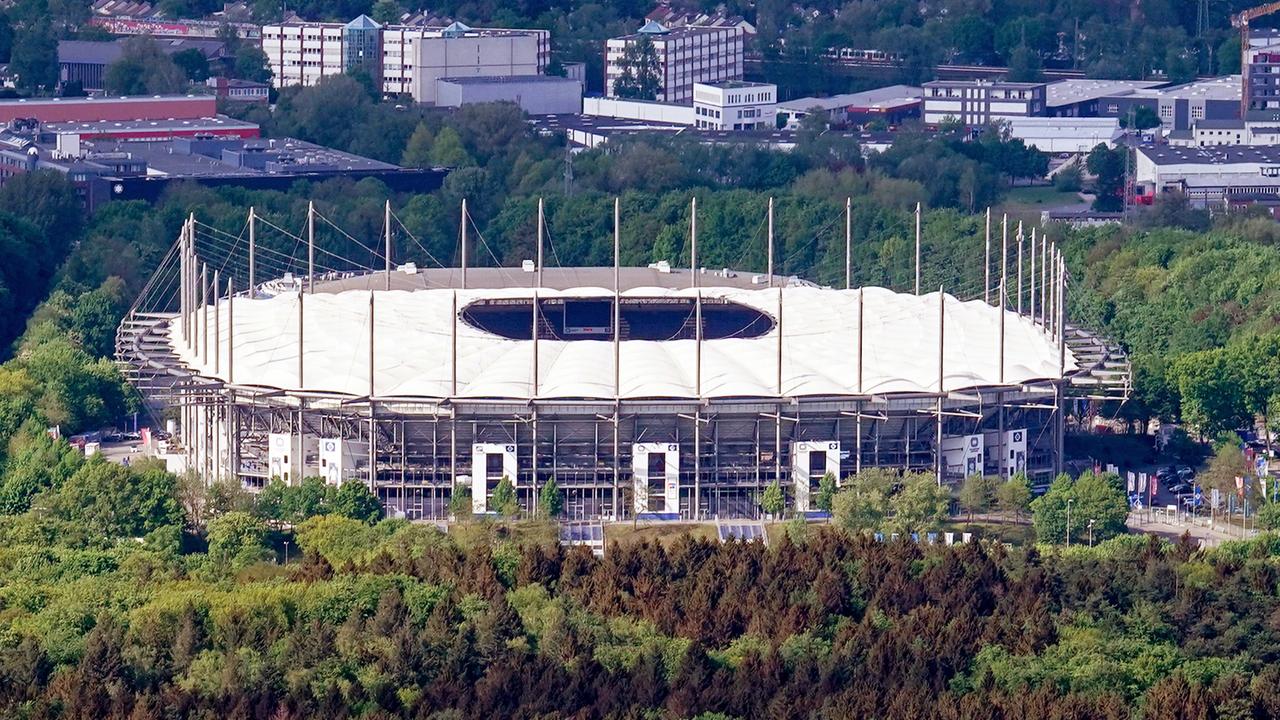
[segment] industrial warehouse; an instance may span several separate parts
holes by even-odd
[[[812,513],[818,482],[875,467],[932,472],[949,484],[976,473],[1045,479],[1062,469],[1064,417],[1071,398],[1120,399],[1128,393],[1127,360],[1106,342],[1064,323],[1068,278],[1059,253],[1046,239],[987,225],[985,287],[971,300],[920,288],[918,229],[915,293],[849,285],[834,289],[773,273],[772,207],[767,268],[757,273],[697,265],[695,204],[690,229],[693,263],[682,269],[661,261],[645,267],[619,267],[620,234],[615,203],[614,267],[544,268],[541,212],[536,257],[518,268],[469,267],[465,203],[459,267],[426,268],[392,262],[392,209],[386,209],[384,245],[377,269],[354,266],[315,246],[315,210],[298,236],[249,213],[246,240],[191,220],[119,330],[117,358],[152,410],[172,421],[171,453],[207,480],[233,480],[255,489],[274,478],[295,484],[305,477],[369,484],[391,516],[442,521],[457,509],[454,494],[468,492],[471,512],[486,514],[493,489],[504,477],[514,484],[523,509],[536,514],[538,491],[553,478],[564,495],[565,516],[575,520],[755,518],[764,488],[777,480],[793,512]],[[304,265],[255,237],[267,230],[285,233],[308,252]]]

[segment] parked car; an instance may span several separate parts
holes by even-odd
[[[1188,482],[1195,476],[1195,472],[1190,466],[1179,466],[1176,470],[1176,474],[1179,480]]]
[[[1175,483],[1168,488],[1170,492],[1176,495],[1181,495],[1190,493],[1192,489],[1191,485],[1185,482],[1180,482]]]

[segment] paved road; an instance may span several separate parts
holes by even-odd
[[[1153,534],[1176,542],[1185,532],[1205,547],[1215,546],[1226,540],[1242,540],[1242,531],[1240,527],[1217,523],[1212,528],[1208,527],[1206,518],[1200,518],[1194,523],[1181,522],[1174,518],[1168,518],[1162,513],[1150,513],[1143,511],[1139,513],[1131,513],[1127,519],[1127,527],[1133,532]],[[1257,533],[1252,530],[1248,530],[1247,537]]]
[[[140,440],[129,441],[109,443],[105,442],[101,444],[99,451],[109,462],[124,463],[127,459],[130,463],[147,456]]]

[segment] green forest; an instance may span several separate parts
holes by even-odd
[[[365,513],[371,496],[358,484],[282,498],[291,524],[285,535],[270,502],[176,478],[144,461],[131,468],[76,457],[45,439],[37,471],[58,476],[29,510],[0,517],[0,713],[6,717],[144,720],[167,718],[711,718],[1256,718],[1280,714],[1279,540],[1272,534],[1207,550],[1132,535],[1068,549],[981,542],[952,546],[877,541],[854,525],[791,526],[769,547],[680,537],[661,544],[643,540],[613,544],[603,560],[583,548],[566,550],[530,522],[454,526],[451,533]]]

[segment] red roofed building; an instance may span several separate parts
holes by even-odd
[[[137,97],[52,98],[32,98],[13,100],[0,100],[0,123],[7,124],[17,119],[33,119],[43,123],[126,121],[154,120],[158,121],[191,120],[217,116],[216,96],[173,95],[169,96]]]

